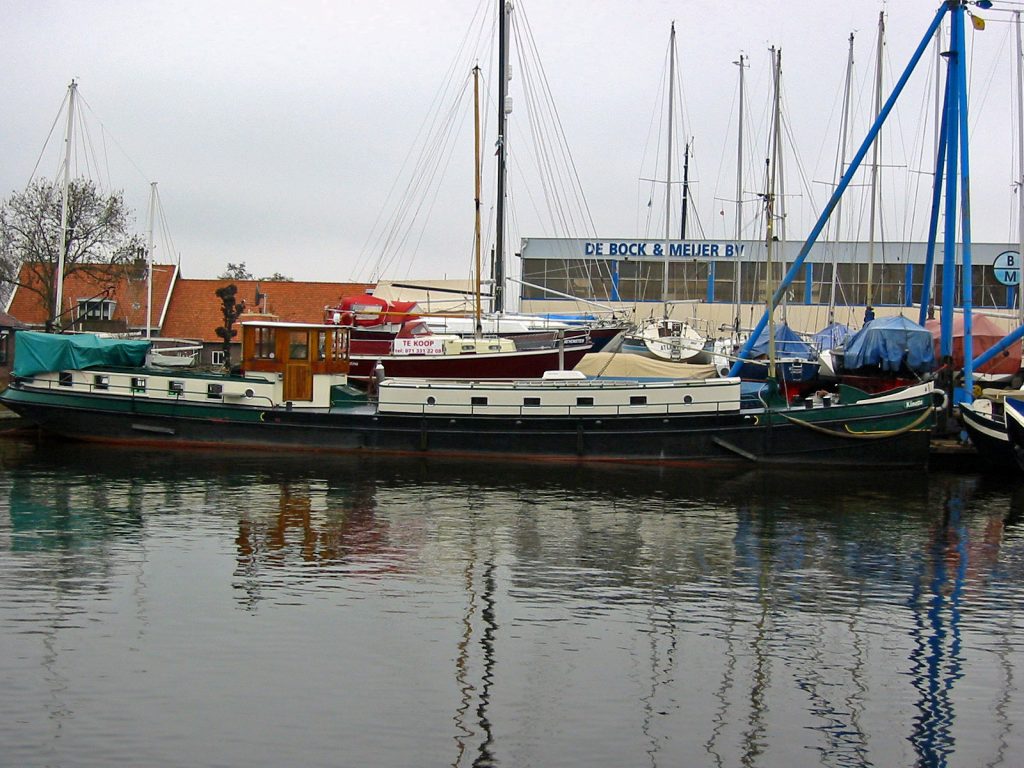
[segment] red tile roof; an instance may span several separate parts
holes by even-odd
[[[219,342],[214,329],[223,325],[222,304],[215,291],[232,283],[237,287],[236,302],[244,301],[249,309],[256,310],[256,286],[265,297],[265,312],[282,321],[301,322],[323,322],[325,307],[338,305],[343,297],[362,293],[374,285],[365,283],[337,283],[249,280],[209,279],[179,279],[175,285],[160,334],[164,337],[196,339],[206,342]]]
[[[153,328],[160,336],[219,342],[214,330],[223,324],[221,301],[215,294],[217,289],[233,283],[238,289],[236,301],[245,301],[248,308],[256,310],[256,286],[266,298],[261,304],[267,313],[283,321],[320,322],[324,319],[324,307],[338,305],[343,297],[362,294],[374,285],[366,283],[342,283],[212,279],[183,279],[175,265],[154,265],[153,294]],[[65,310],[75,306],[79,300],[93,298],[107,287],[111,288],[110,298],[115,301],[114,320],[125,320],[130,329],[145,330],[147,285],[145,267],[137,265],[94,265],[89,271],[76,271],[64,279],[63,302]],[[46,323],[46,311],[38,294],[19,286],[12,297],[8,311],[10,315],[32,326],[41,327]],[[31,271],[23,267],[20,280],[36,284]]]
[[[147,270],[144,264],[133,263],[118,265],[89,265],[88,269],[80,268],[65,277],[62,304],[65,311],[75,308],[79,300],[96,298],[108,287],[112,290],[107,297],[115,302],[113,319],[125,321],[129,329],[146,329]],[[8,313],[30,326],[41,327],[47,322],[47,312],[40,295],[19,285],[10,300]],[[158,325],[161,312],[177,272],[177,265],[153,265],[153,325]],[[19,280],[24,284],[38,286],[39,282],[31,269],[23,264]],[[69,311],[64,318],[72,317],[74,313]]]

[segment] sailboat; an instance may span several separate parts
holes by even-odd
[[[1024,391],[1016,388],[1006,391],[983,391],[983,397],[960,403],[959,408],[960,419],[971,443],[985,460],[984,466],[996,470],[1012,467],[1024,468],[1024,432],[1021,427],[1019,398],[1024,398]],[[1024,254],[1024,153],[1024,56],[1024,47],[1021,36],[1021,11],[1015,11],[1016,46],[1018,173],[1018,215],[1019,255]],[[1019,369],[1020,357],[1020,338],[1024,333],[1024,294],[1018,281],[1017,297],[1019,314],[1019,325],[1017,330],[992,346],[972,361],[972,369],[981,371],[986,360],[1012,347]],[[1019,372],[1014,379],[1019,383]],[[972,326],[971,341],[974,336]]]
[[[773,290],[774,265],[773,260],[776,239],[774,234],[777,173],[781,152],[780,142],[781,126],[781,50],[772,48],[774,93],[773,118],[766,178],[766,190],[763,195],[766,225],[766,263],[767,325],[748,340],[748,357],[738,362],[729,375],[739,375],[743,380],[755,382],[777,381],[791,399],[803,396],[817,389],[820,363],[815,350],[784,322],[776,326],[774,317],[778,295]]]
[[[337,307],[325,309],[325,322],[348,329],[350,366],[349,376],[368,387],[383,376],[437,378],[472,378],[483,379],[537,377],[548,371],[572,369],[592,349],[587,329],[569,330],[565,327],[539,332],[524,326],[515,336],[485,334],[481,295],[481,137],[479,107],[479,66],[473,68],[475,221],[474,244],[474,316],[464,319],[463,333],[435,331],[413,302],[402,302],[396,305],[371,295],[347,298]]]
[[[662,360],[695,364],[704,364],[710,361],[706,337],[697,330],[691,322],[670,317],[669,284],[669,242],[672,238],[672,208],[673,136],[675,112],[676,31],[674,21],[670,30],[667,104],[667,132],[665,218],[665,261],[663,266],[662,299],[664,309],[662,318],[649,318],[638,323],[633,331],[625,335],[624,351],[643,354]],[[689,143],[684,148],[684,168],[680,238],[685,241],[689,196],[688,192]]]

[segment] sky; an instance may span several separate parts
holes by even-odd
[[[243,263],[258,277],[279,273],[300,280],[467,278],[473,265],[474,195],[471,67],[481,66],[483,249],[494,239],[495,0],[308,0],[128,1],[0,0],[0,104],[0,194],[5,200],[39,177],[56,178],[60,166],[69,82],[78,84],[73,170],[123,194],[136,213],[136,230],[147,235],[152,183],[159,203],[153,229],[156,261],[180,263],[184,277],[215,278],[231,263]],[[939,9],[939,0],[731,0],[516,0],[512,30],[509,236],[514,251],[522,237],[634,238],[664,234],[669,29],[675,22],[677,74],[674,192],[678,196],[682,142],[690,142],[691,235],[725,239],[736,235],[739,55],[746,56],[742,237],[759,238],[763,229],[755,199],[763,183],[771,94],[770,46],[781,49],[785,231],[787,239],[803,239],[826,202],[837,159],[850,34],[855,40],[848,142],[859,145],[871,115],[879,13],[885,11],[883,92],[887,95]],[[1017,162],[1014,10],[1024,5],[996,1],[983,32],[969,29],[972,234],[975,241],[1017,241]],[[896,239],[922,238],[929,207],[935,58],[930,48],[883,136],[879,159],[883,235]],[[859,181],[842,236],[865,237],[866,197]]]

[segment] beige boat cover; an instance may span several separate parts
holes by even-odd
[[[715,366],[711,364],[692,364],[662,360],[631,353],[621,353],[598,352],[586,354],[580,362],[575,366],[575,370],[582,372],[588,376],[681,378],[694,379],[704,379],[717,377]]]

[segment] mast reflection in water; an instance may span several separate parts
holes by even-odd
[[[1017,678],[1024,554],[1019,522],[1024,498],[1017,487],[967,475],[803,474],[725,470],[472,464],[311,456],[167,454],[0,440],[0,658],[0,737],[11,765],[599,765],[1012,765],[1024,742],[1012,713],[1023,710]]]

